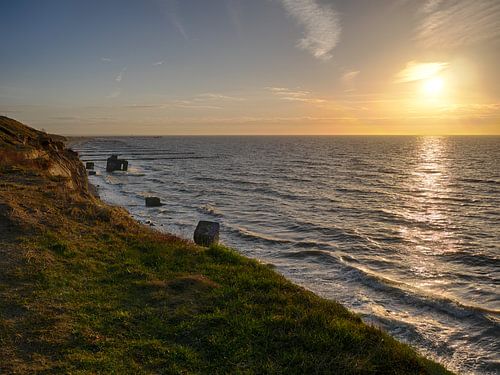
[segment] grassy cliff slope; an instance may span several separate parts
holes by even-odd
[[[13,120],[0,116],[0,373],[173,373],[224,374],[228,373],[343,374],[446,374],[444,368],[416,354],[413,349],[396,341],[376,328],[369,326],[336,302],[325,300],[293,284],[269,268],[223,247],[201,248],[190,242],[153,231],[136,223],[124,210],[104,204],[89,193],[84,169],[74,153],[64,149],[60,143]]]

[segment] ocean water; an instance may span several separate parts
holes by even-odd
[[[500,137],[347,137],[140,137],[94,138],[74,145],[83,160],[96,161],[97,175],[90,177],[105,201],[126,207],[139,221],[151,223],[160,230],[190,238],[199,219],[215,220],[221,223],[221,241],[248,256],[275,265],[277,270],[293,281],[324,297],[337,300],[360,315],[366,321],[381,327],[395,337],[414,346],[420,351],[462,374],[499,374],[500,368]],[[105,159],[113,153],[130,161],[129,172],[105,173]],[[158,208],[144,208],[144,196],[159,196],[165,205]]]

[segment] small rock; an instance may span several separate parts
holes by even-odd
[[[155,197],[146,197],[145,200],[146,207],[158,207],[162,205],[160,199],[161,198]]]
[[[220,224],[216,222],[205,221],[199,221],[194,233],[194,242],[199,245],[208,247],[214,244],[218,244],[219,239]]]
[[[90,176],[96,175],[96,171],[92,170],[89,170],[88,173],[89,177]]]

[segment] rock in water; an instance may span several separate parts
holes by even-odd
[[[219,235],[220,227],[219,223],[215,222],[205,221],[199,221],[194,233],[194,242],[199,245],[208,247],[213,244],[217,244],[219,240]]]
[[[94,162],[86,162],[86,169],[89,170],[93,170],[94,168]]]
[[[93,170],[89,170],[88,175],[91,176],[96,175],[96,171]]]
[[[162,205],[160,199],[161,198],[155,197],[146,197],[145,200],[146,207],[158,207]]]

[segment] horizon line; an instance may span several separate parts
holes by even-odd
[[[280,136],[285,137],[331,137],[354,136],[435,136],[500,136],[500,133],[445,133],[443,134],[439,133],[435,134],[429,133],[359,133],[317,134],[256,134],[177,134],[85,134],[80,134],[76,135],[72,134],[66,134],[50,133],[48,134],[58,135],[66,137],[276,137]]]

